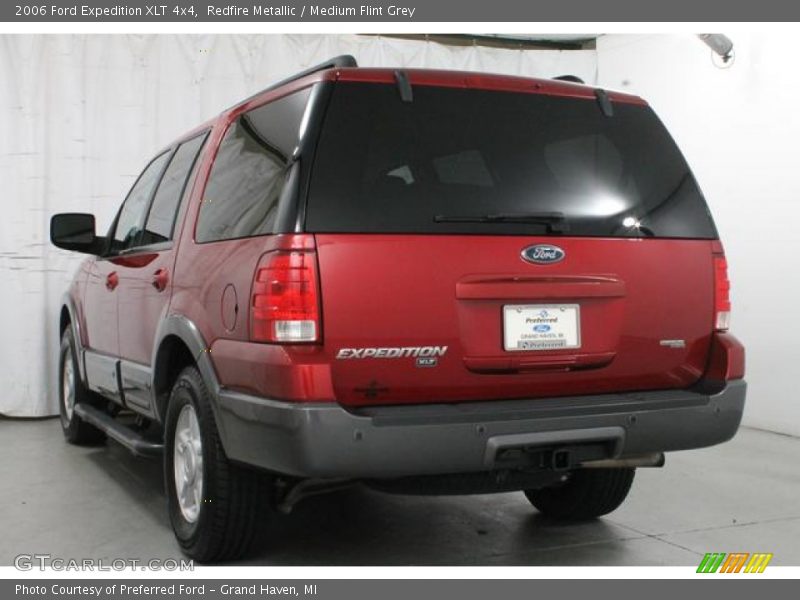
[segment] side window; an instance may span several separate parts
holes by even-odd
[[[145,213],[153,192],[170,154],[166,152],[154,159],[145,169],[136,182],[126,198],[119,214],[111,242],[110,253],[115,254],[135,246],[144,225]]]
[[[206,186],[196,229],[196,242],[206,242],[255,236],[271,233],[276,215],[278,200],[284,185],[286,170],[298,141],[300,126],[310,93],[310,88],[294,93],[248,112],[237,119],[230,127],[221,143]]]
[[[180,145],[170,162],[163,176],[153,199],[142,236],[140,245],[148,245],[168,241],[172,238],[176,215],[189,176],[195,163],[198,154],[206,138],[206,134],[202,134]]]

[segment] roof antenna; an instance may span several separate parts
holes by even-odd
[[[558,76],[553,78],[554,80],[580,84],[585,84],[585,81],[581,78],[577,76],[569,74]]]
[[[407,76],[405,72],[401,70],[396,70],[394,74],[401,100],[408,103],[413,102],[413,91]]]

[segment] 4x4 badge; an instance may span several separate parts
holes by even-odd
[[[549,264],[559,262],[565,258],[565,251],[558,246],[546,244],[540,244],[538,245],[530,246],[524,249],[521,254],[522,258],[529,262],[537,264]]]

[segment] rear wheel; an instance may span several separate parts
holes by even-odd
[[[524,492],[531,504],[547,517],[566,520],[584,520],[598,517],[610,513],[620,506],[627,496],[634,478],[635,469],[580,469],[572,472],[563,484],[548,488],[529,490]]]
[[[211,396],[198,370],[192,366],[183,370],[173,387],[166,416],[165,435],[164,471],[171,523],[178,542],[188,556],[202,562],[237,559],[253,550],[262,539],[271,511],[272,479],[267,475],[232,464],[227,458],[221,445],[211,406]]]
[[[93,445],[102,442],[105,438],[105,433],[83,420],[75,413],[75,406],[81,403],[96,404],[100,398],[83,385],[78,369],[77,355],[71,329],[68,327],[62,337],[59,361],[59,392],[60,418],[63,432],[67,440],[71,443],[81,445]]]

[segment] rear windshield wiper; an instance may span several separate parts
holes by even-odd
[[[540,213],[502,213],[468,216],[437,215],[432,219],[437,223],[502,223],[533,224],[546,225],[550,233],[565,233],[569,230],[569,226],[563,213],[557,212],[542,212]]]

